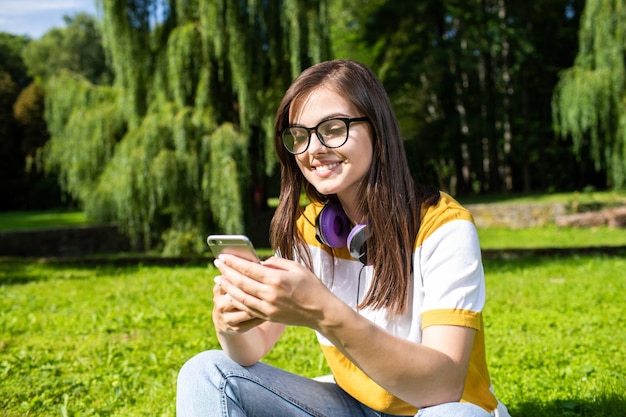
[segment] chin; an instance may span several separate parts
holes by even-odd
[[[331,195],[336,194],[341,191],[335,187],[323,186],[315,186],[314,184],[314,187],[318,193],[322,194],[323,195]]]

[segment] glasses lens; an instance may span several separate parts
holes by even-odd
[[[321,136],[325,145],[330,148],[341,147],[347,139],[348,130],[346,121],[341,119],[330,119],[320,124],[317,129],[317,133]]]
[[[285,146],[289,151],[295,154],[301,153],[306,149],[308,142],[309,136],[308,132],[305,128],[297,127],[291,127],[283,130],[282,133],[282,139]]]

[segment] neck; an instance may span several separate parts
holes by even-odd
[[[364,214],[360,213],[357,207],[356,200],[347,201],[339,197],[338,198],[340,203],[344,211],[352,224],[355,225],[364,222],[365,218]]]

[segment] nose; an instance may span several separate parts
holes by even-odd
[[[317,153],[319,152],[328,149],[323,144],[318,135],[317,131],[313,130],[312,132],[311,130],[311,136],[309,144],[308,151],[311,153]]]

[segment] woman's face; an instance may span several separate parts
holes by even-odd
[[[331,149],[324,146],[319,140],[316,133],[311,134],[309,146],[305,152],[295,156],[298,165],[306,180],[314,186],[318,192],[325,195],[336,194],[347,212],[356,205],[358,184],[367,174],[371,165],[373,152],[370,125],[367,121],[351,122],[349,128],[349,135],[345,144],[338,148]],[[291,125],[299,125],[312,128],[322,121],[334,117],[355,118],[364,116],[355,106],[333,90],[321,87],[312,91],[299,108],[292,109],[289,116]]]

